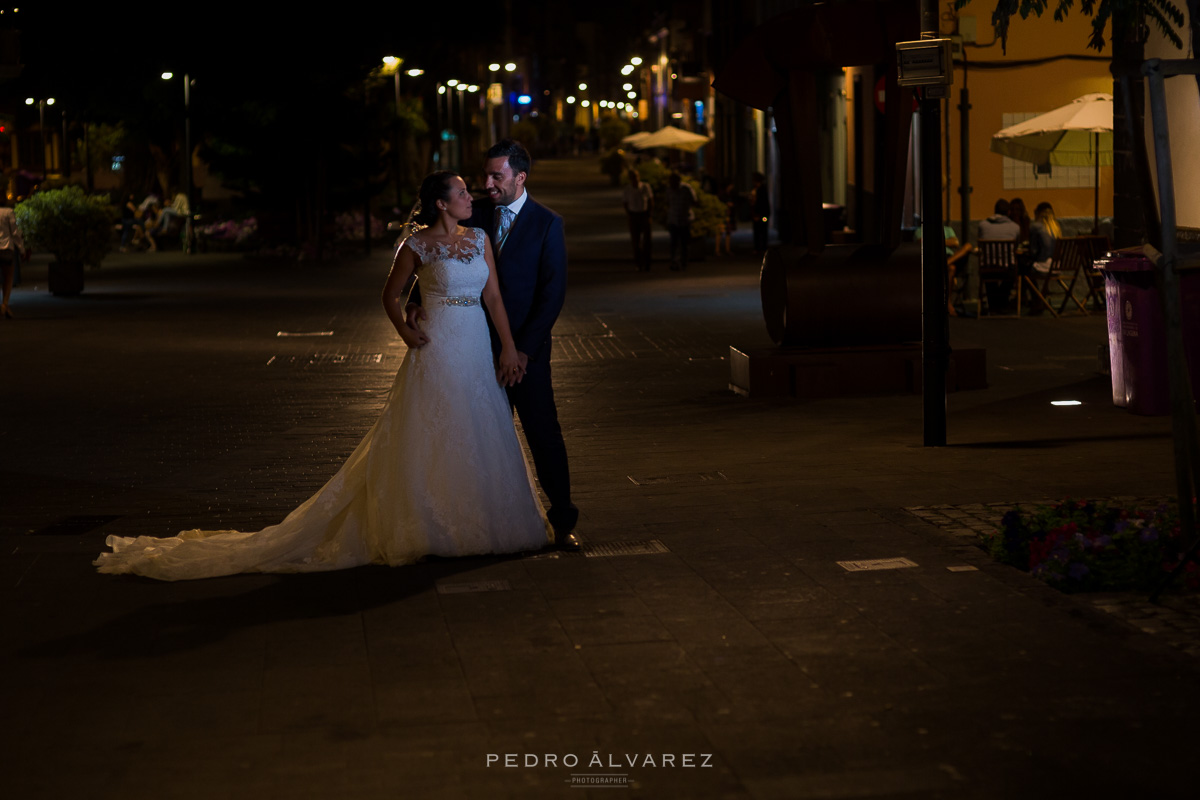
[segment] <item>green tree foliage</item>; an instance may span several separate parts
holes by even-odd
[[[1176,29],[1182,27],[1184,19],[1179,6],[1169,0],[1080,0],[1080,13],[1092,17],[1092,29],[1088,43],[1089,48],[1102,52],[1106,43],[1104,36],[1105,27],[1111,20],[1114,39],[1136,34],[1141,25],[1151,22],[1178,48],[1182,48],[1182,41]],[[1039,17],[1051,6],[1051,0],[998,0],[992,15],[992,21],[1005,53],[1011,18],[1017,14],[1024,20],[1031,15]],[[1053,13],[1055,21],[1063,21],[1074,6],[1076,0],[1057,0]],[[955,9],[962,9],[972,0],[955,0]]]

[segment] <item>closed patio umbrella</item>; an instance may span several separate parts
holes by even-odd
[[[1037,165],[1066,166],[1093,166],[1095,170],[1094,201],[1095,205],[1094,224],[1098,230],[1099,166],[1113,164],[1113,115],[1112,94],[1095,93],[1082,96],[1068,104],[1004,129],[992,136],[991,151]]]

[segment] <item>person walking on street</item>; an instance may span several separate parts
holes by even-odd
[[[628,173],[628,182],[624,189],[623,203],[628,219],[633,248],[635,266],[640,271],[651,271],[651,215],[653,204],[653,191],[649,185],[641,181],[638,172],[631,168]]]
[[[699,203],[691,185],[684,182],[678,173],[672,172],[669,177],[666,194],[667,210],[666,221],[671,243],[671,271],[685,270],[687,266],[688,247],[690,242],[690,224],[694,217],[692,208]]]
[[[8,306],[13,286],[14,276],[25,248],[24,240],[17,226],[15,212],[9,207],[6,199],[0,199],[0,271],[2,271],[2,301],[0,301],[0,317],[13,320],[14,316]]]

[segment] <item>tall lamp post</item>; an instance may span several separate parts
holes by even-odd
[[[404,62],[403,58],[392,56],[386,56],[382,59],[384,64],[382,70],[384,74],[392,73],[394,80],[395,108],[395,115],[397,123],[393,140],[393,169],[395,184],[395,201],[398,208],[401,202],[402,181],[401,170],[402,160],[400,152],[400,146],[401,142],[399,121],[401,117],[401,67]],[[424,70],[413,68],[403,72],[410,77],[417,77],[424,74]]]
[[[48,174],[48,167],[46,157],[46,145],[45,122],[44,112],[47,105],[54,105],[56,100],[52,97],[43,99],[37,99],[30,97],[25,100],[26,105],[32,105],[37,104],[39,112],[39,125],[41,137],[41,158],[43,170],[43,183],[47,180]]]
[[[184,141],[184,174],[185,190],[188,206],[185,216],[184,245],[185,255],[194,253],[193,222],[196,213],[193,204],[193,186],[190,113],[190,87],[192,82],[188,73],[184,73],[183,78],[185,118]],[[164,72],[161,76],[163,80],[171,80],[174,74],[170,72]]]

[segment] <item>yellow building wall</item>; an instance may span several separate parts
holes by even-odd
[[[1055,22],[1050,10],[1040,18],[1023,19],[1015,15],[1010,23],[1007,53],[1003,53],[998,40],[993,47],[966,47],[967,70],[966,77],[971,106],[969,128],[971,200],[970,217],[976,221],[991,215],[996,199],[1022,197],[1031,216],[1038,202],[1051,202],[1057,217],[1092,217],[1095,206],[1093,188],[1004,188],[1003,157],[990,151],[991,136],[1003,128],[1003,113],[1043,113],[1071,102],[1081,95],[1100,92],[1112,95],[1113,83],[1107,60],[1111,55],[1111,44],[1101,54],[1087,48],[1092,18],[1072,12],[1064,22]],[[960,219],[961,151],[959,93],[964,84],[963,68],[956,67],[949,102],[942,111],[949,114],[951,160],[949,182],[952,189],[951,207],[943,210],[947,219]],[[995,38],[990,16],[995,4],[987,0],[975,0],[959,12],[960,30],[969,30],[973,20],[978,44],[986,44]],[[980,62],[1015,62],[1066,54],[1106,57],[1105,61],[1056,60],[1045,64],[1004,69],[973,68]],[[1099,215],[1103,217],[1113,215],[1113,167],[1101,166],[1099,176]],[[943,35],[953,33],[953,21],[943,19]]]

